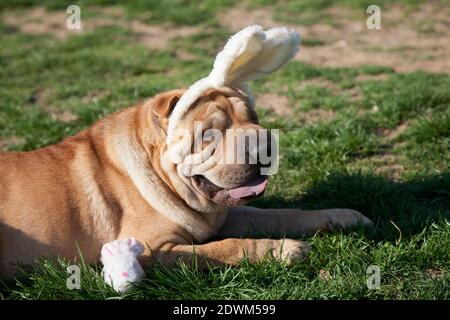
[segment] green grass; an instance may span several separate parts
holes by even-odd
[[[112,289],[105,285],[98,273],[100,269],[82,266],[81,277],[82,281],[80,290],[67,290],[66,285],[68,263],[62,261],[57,265],[45,262],[35,271],[27,274],[26,279],[18,281],[14,288],[9,290],[9,298],[16,299],[201,299],[357,299],[362,297],[374,299],[447,299],[449,275],[443,271],[448,270],[448,236],[450,225],[444,224],[432,224],[421,232],[406,240],[402,239],[397,242],[374,241],[357,233],[319,236],[309,239],[314,249],[311,253],[307,262],[297,263],[291,267],[276,262],[268,261],[254,265],[244,262],[238,267],[211,268],[203,272],[198,271],[194,266],[181,265],[177,268],[170,269],[159,266],[149,270],[144,281],[125,295],[119,296]],[[366,285],[367,278],[366,271],[367,267],[372,264],[380,267],[382,280],[380,289],[369,290]],[[318,275],[326,269],[332,278],[326,279]],[[430,276],[430,270],[437,272],[436,276]]]
[[[271,93],[287,96],[292,107],[292,116],[283,118],[267,110],[258,109],[262,123],[268,127],[280,129],[281,171],[272,178],[266,196],[253,204],[262,207],[295,207],[310,208],[347,207],[359,210],[375,221],[375,228],[304,238],[314,246],[309,258],[290,267],[273,261],[252,265],[244,261],[240,266],[215,268],[202,272],[191,266],[184,265],[171,269],[160,266],[148,270],[145,281],[126,295],[120,296],[104,284],[99,274],[100,267],[82,265],[82,290],[67,290],[66,261],[42,261],[37,269],[24,271],[23,277],[0,286],[1,297],[8,299],[268,299],[449,299],[450,205],[450,79],[448,75],[423,72],[397,74],[391,68],[370,65],[353,68],[324,68],[295,61],[269,77],[251,84],[256,93]],[[164,90],[188,85],[209,72],[214,55],[231,33],[217,24],[216,9],[233,6],[231,1],[205,1],[199,10],[187,1],[149,2],[139,1],[126,5],[128,19],[176,25],[199,25],[199,31],[194,35],[172,39],[167,49],[146,49],[133,36],[133,32],[124,26],[104,27],[60,41],[50,35],[24,34],[1,23],[0,76],[0,134],[8,150],[30,150],[57,142],[87,127],[99,118]],[[275,18],[299,11],[318,15],[332,4],[328,1],[283,1],[273,6]],[[381,268],[381,289],[369,290],[366,285],[366,268],[373,263]],[[309,123],[303,115],[315,110],[331,110],[334,118]],[[0,8],[6,10],[11,7],[37,5],[40,1],[3,1]],[[365,5],[366,1],[344,1],[339,4],[355,9]],[[187,60],[177,59],[174,54],[181,48],[193,56]],[[64,121],[55,115],[69,110],[76,120]],[[61,9],[59,1],[48,1],[43,4],[53,10]],[[306,46],[324,45],[319,39],[308,39]],[[269,6],[268,1],[254,1],[249,6]],[[400,134],[383,134],[379,132],[395,132],[400,126],[407,126]],[[115,1],[96,1],[97,5],[115,5]],[[331,274],[328,280],[318,275],[324,272]],[[310,81],[309,85],[299,87],[304,81]],[[389,158],[402,167],[393,166]]]

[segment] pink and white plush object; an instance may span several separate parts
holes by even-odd
[[[246,92],[254,108],[253,96],[245,82],[259,78],[265,74],[275,71],[295,56],[299,50],[300,38],[298,33],[285,27],[272,28],[266,31],[259,25],[253,25],[245,28],[232,36],[228,41],[221,52],[217,56],[214,63],[213,69],[208,76],[193,83],[182,96],[176,105],[169,119],[167,139],[167,144],[171,145],[170,160],[174,163],[179,163],[184,159],[183,146],[178,147],[174,146],[177,125],[198,97],[208,89],[226,86],[231,86],[239,88]]]
[[[130,288],[133,283],[139,282],[144,274],[144,272],[137,259],[144,251],[144,246],[134,238],[129,238],[121,240],[116,240],[103,245],[101,253],[101,260],[104,266],[102,271],[105,282],[113,287],[118,292],[123,292]]]

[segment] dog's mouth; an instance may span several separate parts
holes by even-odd
[[[209,199],[217,203],[229,206],[235,206],[257,198],[263,195],[268,182],[268,177],[261,175],[238,187],[228,189],[217,186],[202,175],[197,175],[192,178],[193,184],[196,189],[204,194]]]

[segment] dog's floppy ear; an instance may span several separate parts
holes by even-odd
[[[182,95],[185,90],[171,90],[173,91],[164,92],[157,95],[152,99],[153,111],[159,116],[165,117],[169,117]]]

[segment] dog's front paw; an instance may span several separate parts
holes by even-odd
[[[351,209],[334,209],[331,215],[328,216],[328,228],[332,230],[339,229],[344,229],[355,226],[360,225],[365,226],[369,226],[373,225],[372,221],[359,212],[355,210]]]
[[[103,275],[105,282],[113,287],[118,292],[124,292],[130,287],[131,283],[139,282],[142,277],[144,272],[137,259],[144,251],[144,246],[134,238],[128,238],[121,240],[117,240],[104,244],[101,253],[101,260],[104,266],[103,269]]]
[[[305,258],[310,249],[310,245],[305,242],[297,240],[289,239],[284,239],[282,240],[277,240],[277,242],[273,249],[273,253],[274,257],[288,264],[290,264],[296,260]]]

